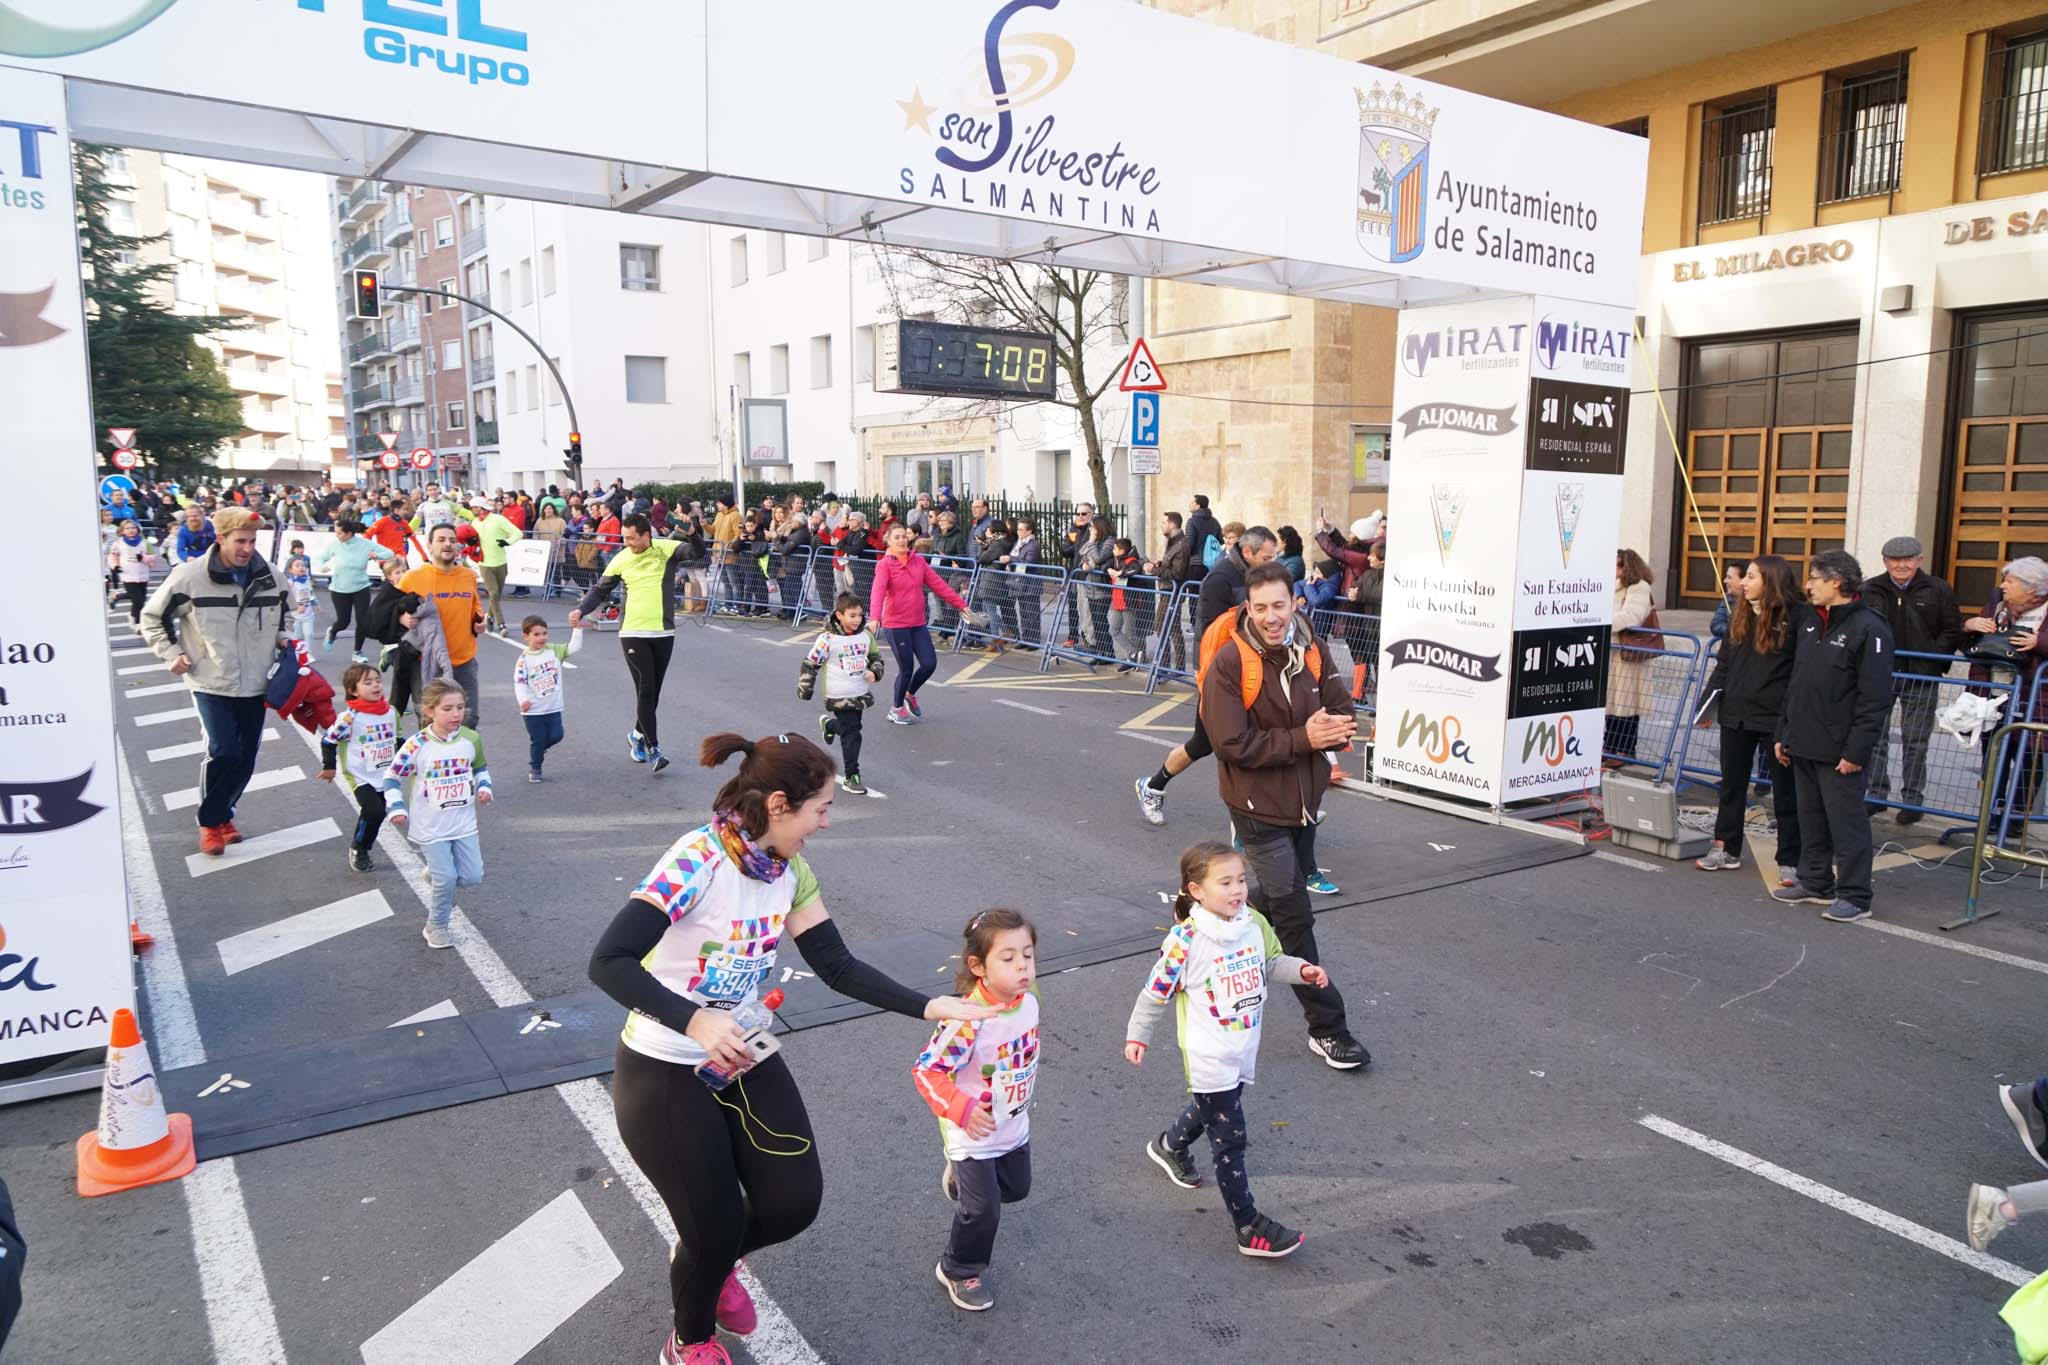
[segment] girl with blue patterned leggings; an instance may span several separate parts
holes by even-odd
[[[1197,1188],[1200,1183],[1188,1150],[1206,1131],[1220,1192],[1236,1226],[1238,1250],[1249,1257],[1287,1257],[1303,1243],[1303,1235],[1256,1210],[1245,1165],[1246,1125],[1241,1103],[1243,1087],[1253,1082],[1267,982],[1325,987],[1330,979],[1321,967],[1283,953],[1267,919],[1247,907],[1247,877],[1243,857],[1226,844],[1205,841],[1188,849],[1180,858],[1180,891],[1174,903],[1177,924],[1168,934],[1127,1025],[1126,1059],[1140,1066],[1159,1016],[1173,1003],[1191,1100],[1167,1130],[1147,1142],[1146,1155],[1180,1188]]]

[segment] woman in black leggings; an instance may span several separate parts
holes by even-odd
[[[753,1330],[756,1310],[738,1271],[742,1255],[795,1237],[813,1221],[822,1198],[822,1178],[813,1132],[797,1084],[779,1053],[758,1060],[733,1012],[752,1005],[774,971],[778,946],[788,936],[820,981],[835,991],[883,1009],[928,1020],[987,1018],[996,1011],[953,996],[926,997],[853,958],[827,912],[802,851],[808,838],[828,826],[835,764],[822,749],[799,735],[770,735],[753,742],[728,732],[704,740],[699,761],[710,768],[743,754],[739,771],[714,798],[714,819],[677,840],[634,891],[598,944],[589,967],[591,979],[631,1011],[616,1053],[613,1094],[620,1133],[632,1157],[663,1197],[680,1238],[669,1268],[675,1324],[659,1358],[666,1365],[731,1365],[714,1327],[742,1335]],[[696,1070],[708,1062],[739,1076],[716,1091]]]

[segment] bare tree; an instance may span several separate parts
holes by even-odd
[[[1118,376],[1116,353],[1126,340],[1129,279],[1102,272],[931,252],[915,248],[879,247],[878,261],[899,311],[916,306],[930,310],[936,320],[983,326],[1051,332],[1056,376],[1054,403],[1074,410],[1084,439],[1095,506],[1105,508],[1109,501],[1107,470],[1096,405]],[[1004,405],[993,400],[974,405],[979,414],[995,412]]]

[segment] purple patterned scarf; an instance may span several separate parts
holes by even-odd
[[[728,853],[746,876],[765,883],[777,882],[788,869],[788,861],[776,856],[747,833],[737,813],[732,811],[719,811],[714,814],[713,826]]]

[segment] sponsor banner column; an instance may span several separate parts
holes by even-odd
[[[1626,435],[1632,320],[1627,310],[1539,298],[1534,307],[1528,425],[1517,554],[1512,661],[1503,782],[1506,800],[1584,790],[1598,784]]]
[[[1375,776],[1498,806],[1510,682],[1502,665],[1511,644],[1532,331],[1531,300],[1520,297],[1402,311],[1395,393],[1395,446],[1388,499],[1389,530],[1375,761]]]
[[[55,75],[0,67],[0,392],[36,398],[9,408],[11,495],[36,514],[17,518],[0,549],[0,728],[0,1066],[106,1046],[113,1010],[133,1004],[116,782],[112,703],[93,489],[94,443],[63,80]]]

